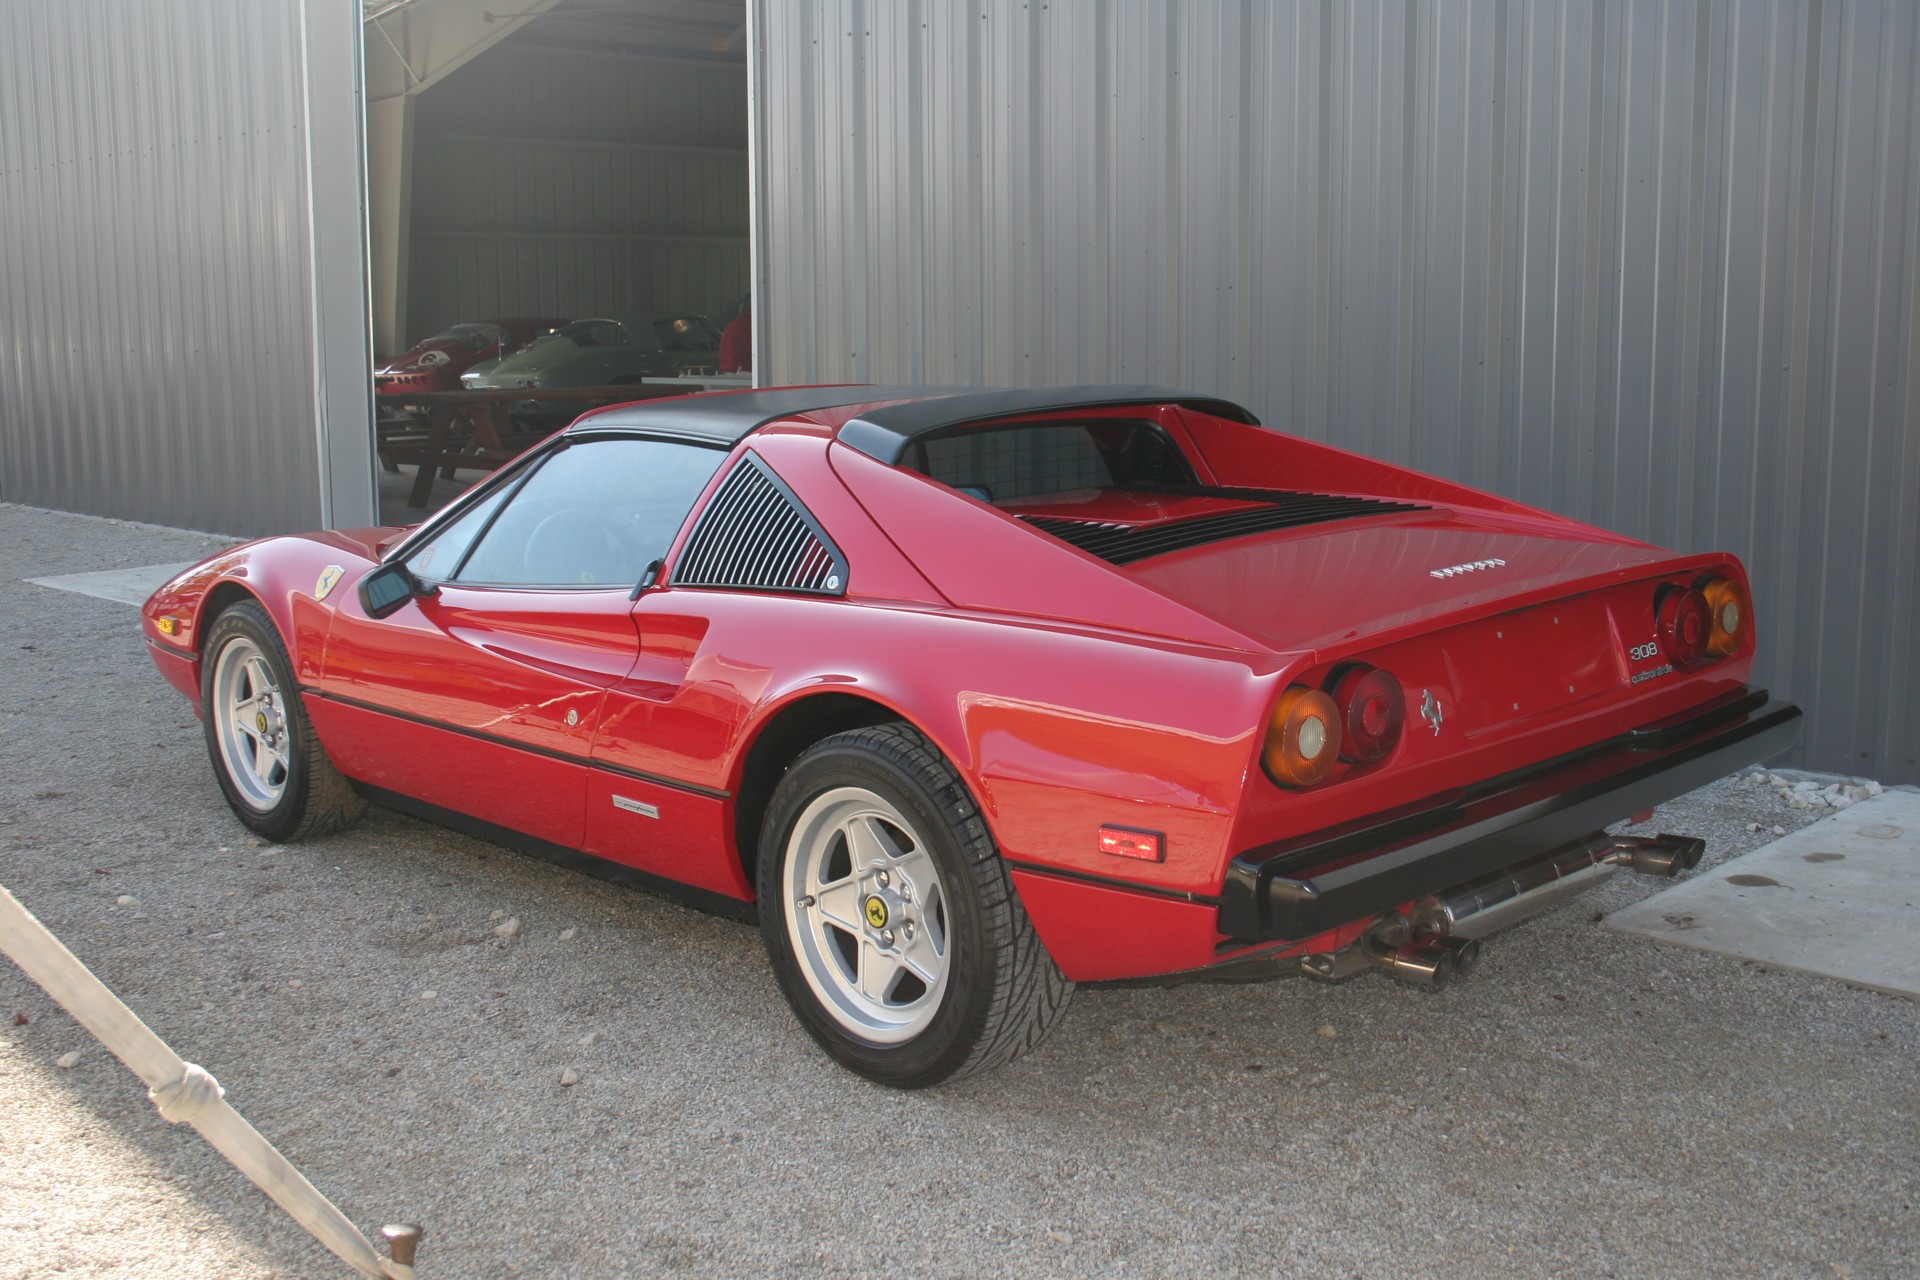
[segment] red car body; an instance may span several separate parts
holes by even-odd
[[[480,362],[506,357],[524,348],[530,341],[568,322],[568,317],[498,319],[453,325],[449,331],[427,338],[375,368],[375,396],[392,398],[431,392],[462,390],[460,375]]]
[[[694,439],[726,451],[642,588],[514,590],[446,582],[378,617],[356,587],[475,508],[471,497],[420,532],[378,529],[268,538],[209,559],[166,585],[145,606],[145,631],[160,671],[190,699],[203,700],[202,635],[222,608],[252,598],[272,617],[319,740],[342,774],[375,798],[556,856],[578,857],[736,915],[754,911],[756,841],[780,772],[816,738],[852,726],[904,721],[933,745],[969,791],[1047,956],[1073,982],[1294,964],[1327,977],[1382,918],[1404,919],[1424,897],[1501,872],[1789,745],[1799,711],[1748,688],[1754,628],[1742,609],[1716,652],[1675,660],[1671,602],[1710,589],[1745,605],[1745,572],[1731,555],[1679,555],[1449,482],[1263,428],[1225,402],[1144,387],[955,394],[882,388],[810,388],[700,396],[599,410],[541,449],[627,434]],[[918,449],[1007,425],[1127,423],[1156,449],[1172,443],[1194,483],[1000,497],[931,477]],[[715,496],[750,461],[769,472],[828,539],[847,580],[834,591],[693,586],[677,580]],[[1392,673],[1404,693],[1398,731],[1380,760],[1339,760],[1322,782],[1286,786],[1273,770],[1277,707],[1367,667]]]

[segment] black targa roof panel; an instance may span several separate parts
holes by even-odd
[[[707,395],[691,395],[618,406],[592,416],[577,425],[579,430],[636,429],[731,444],[769,422],[817,410],[912,397],[949,397],[975,393],[977,388],[933,387],[884,385],[849,385],[810,387],[788,387]]]
[[[941,392],[938,398],[892,405],[868,412],[844,425],[837,436],[840,441],[883,462],[896,465],[910,443],[917,438],[946,428],[1017,415],[1042,413],[1067,409],[1171,404],[1254,426],[1260,421],[1243,407],[1222,399],[1164,387],[1145,385],[1091,385],[1085,386],[1024,389],[986,389],[957,394]]]
[[[1078,408],[1173,404],[1256,426],[1259,419],[1233,402],[1164,387],[1131,385],[1022,389],[885,385],[848,385],[820,387],[795,387],[671,398],[616,407],[583,420],[577,430],[636,429],[731,445],[768,422],[812,411],[885,401],[905,401],[874,410],[845,424],[837,437],[850,446],[889,464],[897,463],[911,440],[944,428],[1009,416]]]

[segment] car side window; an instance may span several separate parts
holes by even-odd
[[[496,488],[494,492],[436,533],[432,539],[408,556],[408,568],[423,581],[446,581],[454,575],[467,551],[515,486],[508,482]]]
[[[552,454],[508,499],[453,577],[458,584],[576,588],[633,587],[649,563],[664,556],[696,498],[727,454],[721,449],[668,441],[641,439],[604,439],[576,442]]]

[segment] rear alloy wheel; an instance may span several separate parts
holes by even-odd
[[[908,725],[891,724],[839,734],[817,743],[798,759],[776,788],[761,839],[759,886],[763,935],[782,989],[809,1033],[840,1063],[877,1082],[904,1088],[921,1087],[1000,1064],[1039,1041],[1063,1011],[1073,986],[1055,969],[1022,909],[995,846],[966,788],[933,746]]]
[[[228,804],[246,827],[277,842],[327,834],[345,827],[365,810],[365,802],[331,763],[315,735],[293,680],[284,645],[266,612],[257,602],[245,601],[223,610],[211,627],[203,658],[201,711],[210,757]]]

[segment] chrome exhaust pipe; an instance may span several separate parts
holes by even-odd
[[[1480,938],[1527,917],[1592,886],[1623,866],[1643,873],[1670,877],[1699,865],[1706,844],[1700,838],[1663,834],[1653,837],[1596,835],[1583,843],[1569,846],[1421,899],[1414,907],[1410,931],[1417,936]]]
[[[1360,943],[1361,948],[1373,963],[1399,980],[1430,989],[1437,989],[1468,974],[1479,961],[1481,945],[1477,939],[1451,936],[1414,936],[1411,923],[1406,916],[1395,911],[1379,917],[1369,926]]]
[[[1454,960],[1454,977],[1463,979],[1477,966],[1481,957],[1481,943],[1479,939],[1459,936],[1441,936],[1424,939],[1424,944],[1442,949],[1450,953]]]
[[[1458,976],[1458,964],[1453,952],[1444,947],[1422,943],[1408,943],[1382,955],[1383,966],[1397,979],[1431,989],[1438,989]]]
[[[1705,842],[1700,838],[1663,834],[1651,838],[1637,837],[1609,837],[1613,848],[1607,855],[1607,860],[1645,874],[1672,877],[1696,867],[1704,854]]]

